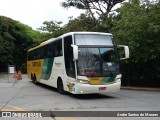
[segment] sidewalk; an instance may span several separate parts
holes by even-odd
[[[125,86],[121,86],[121,89],[132,90],[146,91],[155,91],[160,92],[160,88],[156,88],[142,87],[137,87]]]
[[[0,83],[7,83],[8,81],[8,75],[6,74],[0,74]]]
[[[10,75],[6,74],[0,74],[0,84],[4,83],[2,84],[7,83],[5,84],[10,83],[17,83],[15,82],[20,81],[27,78],[27,75],[25,74],[19,75],[21,76],[16,76],[13,74],[8,74]],[[19,77],[21,78],[18,78]]]
[[[16,77],[15,79],[12,73],[12,75],[4,74],[2,75],[1,73],[0,78],[0,83],[14,83],[16,81]]]

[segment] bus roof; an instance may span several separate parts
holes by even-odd
[[[69,35],[80,34],[94,34],[107,35],[113,35],[110,33],[98,32],[71,32],[67,33],[59,37],[64,37]]]
[[[29,49],[28,51],[31,51],[35,49],[43,46],[49,43],[57,40],[58,39],[62,38],[66,36],[77,34],[92,34],[103,35],[107,35],[112,36],[112,34],[111,33],[97,32],[70,32],[65,34],[64,34],[56,38],[52,38],[43,42],[39,45],[35,47]]]

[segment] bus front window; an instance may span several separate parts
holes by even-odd
[[[79,52],[78,63],[78,74],[81,75],[94,75],[98,76],[101,74],[100,71],[101,73],[100,68],[100,61],[99,63],[100,59],[99,56],[99,52],[98,48],[79,48]]]
[[[100,55],[102,67],[103,75],[108,75],[106,76],[111,75],[115,75],[119,74],[119,65],[118,56],[116,50],[113,48],[100,48]]]
[[[96,47],[98,48],[79,47],[79,51],[78,64],[78,75],[87,76],[93,76],[97,77],[102,76],[106,76],[117,75],[119,72],[119,68],[118,57],[116,51],[115,52],[114,48],[102,48]]]

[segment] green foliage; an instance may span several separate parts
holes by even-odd
[[[16,64],[19,69],[26,61],[27,51],[27,50],[32,47],[34,46],[41,41],[41,34],[38,32],[33,30],[29,27],[17,21],[15,21],[9,18],[2,16],[0,16],[0,53],[0,71],[2,71],[6,70],[7,65],[10,64]]]
[[[118,45],[119,44],[121,44],[128,45],[130,49],[130,53],[131,55],[129,61],[128,59],[128,63],[124,62],[122,63],[123,69],[122,73],[123,71],[124,78],[129,80],[129,85],[133,85],[131,84],[137,85],[138,81],[147,80],[142,82],[144,82],[144,85],[146,81],[150,81],[151,82],[150,86],[154,82],[150,80],[154,80],[155,84],[157,84],[160,77],[158,73],[159,72],[160,74],[160,65],[158,62],[160,59],[160,28],[160,4],[156,4],[152,5],[148,4],[142,4],[137,0],[133,0],[128,3],[124,3],[122,7],[118,10],[118,15],[113,21],[113,29],[112,27],[113,32],[117,38]],[[142,83],[141,81],[141,85],[143,85]]]
[[[68,23],[64,28],[65,33],[66,32],[81,31],[97,31],[98,28],[99,30],[99,26],[98,22],[92,20],[92,18],[88,16],[85,15],[87,14],[81,14],[80,16],[74,19],[70,19]]]
[[[156,52],[160,52],[160,51],[156,51],[160,48],[158,47],[159,39],[159,27],[156,26],[159,26],[158,19],[160,19],[159,14],[154,13],[153,8],[150,8],[147,12],[146,10],[146,6],[142,5],[141,7],[140,4],[126,3],[123,7],[119,9],[119,13],[121,13],[118,15],[119,19],[118,20],[114,20],[113,24],[114,24],[113,30],[115,34],[118,39],[118,43],[125,44],[129,46],[131,53],[131,59],[133,62],[137,62],[142,61],[140,62],[145,62],[149,60],[154,59],[159,56]]]
[[[61,3],[64,8],[74,7],[80,9],[86,10],[86,11],[90,16],[91,14],[92,19],[94,20],[96,19],[95,14],[99,16],[100,20],[106,19],[104,15],[109,13],[110,11],[111,13],[111,10],[115,5],[124,1],[125,0],[64,0],[66,1]]]
[[[0,36],[0,44],[1,42],[0,47],[0,63],[9,62],[13,62],[11,60],[13,59],[13,55],[12,55],[14,47],[13,43],[9,42],[10,41],[5,41],[3,37]]]
[[[56,31],[60,29],[60,24],[62,24],[62,22],[52,21],[44,21],[43,24],[45,26],[41,26],[41,28],[38,28],[39,30],[46,31],[50,33],[54,33],[52,32]]]
[[[53,37],[57,37],[63,34],[63,28],[61,26],[62,22],[60,21],[61,22],[53,21],[44,21],[43,24],[44,25],[37,29],[45,32],[49,32],[48,33],[44,35],[48,38],[47,36]]]

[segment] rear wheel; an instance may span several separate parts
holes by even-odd
[[[58,79],[57,83],[57,87],[58,91],[60,94],[64,94],[65,92],[63,87],[63,83],[61,79]]]
[[[31,74],[31,79],[33,83],[33,74]]]
[[[36,75],[34,73],[33,81],[35,85],[38,85],[39,83],[37,81]]]

